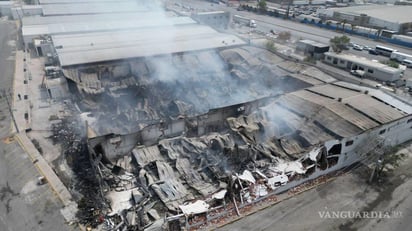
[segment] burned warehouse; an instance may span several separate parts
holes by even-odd
[[[140,208],[161,201],[162,206],[157,207],[157,213],[163,214],[162,223],[177,221],[185,227],[194,228],[218,220],[221,216],[214,214],[219,210],[235,211],[234,207],[241,207],[252,204],[257,200],[280,193],[308,181],[346,167],[358,161],[370,162],[380,158],[373,151],[384,145],[394,145],[404,142],[411,134],[411,106],[373,89],[364,88],[341,82],[334,82],[249,102],[211,110],[200,116],[182,118],[148,126],[137,132],[125,135],[108,135],[90,138],[88,143],[92,158],[97,161],[95,167],[103,182],[101,190],[111,196],[111,209],[119,212],[119,207],[129,211],[134,206]],[[187,219],[200,214],[208,214],[201,221]],[[106,183],[116,179],[121,189],[111,187]],[[140,195],[134,205],[124,202],[136,197]],[[122,201],[118,201],[123,196],[112,196],[114,194],[124,195],[126,191],[128,196]]]
[[[47,65],[44,69],[44,85],[50,101],[64,99],[65,110],[68,106],[76,119],[50,119],[53,143],[62,143],[63,155],[74,173],[73,179],[64,181],[77,200],[79,211],[76,215],[80,224],[95,228],[99,226],[106,230],[187,230],[212,229],[241,215],[260,203],[270,204],[275,202],[279,194],[296,192],[303,185],[327,179],[330,175],[342,171],[356,163],[368,164],[381,159],[380,148],[402,144],[412,138],[412,104],[380,89],[346,82],[311,63],[297,61],[286,54],[268,48],[266,41],[251,41],[251,29],[244,37],[230,32],[230,13],[220,11],[203,13],[208,21],[165,10],[153,1],[137,1],[124,0],[106,5],[97,1],[68,3],[62,0],[42,0],[44,15],[24,17],[22,29],[23,41],[26,49],[32,48],[36,55],[43,57]],[[314,42],[308,44],[322,50],[319,54],[328,50],[329,46]],[[82,7],[89,3],[96,8]]]

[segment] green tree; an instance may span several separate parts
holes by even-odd
[[[387,65],[394,68],[399,68],[399,63],[395,62],[397,61],[391,60],[387,60],[389,61],[380,61],[380,63]]]
[[[348,43],[350,42],[350,38],[344,35],[342,36],[335,36],[334,38],[330,39],[330,45],[333,51],[337,53],[340,53],[342,50],[347,49]]]
[[[267,11],[267,4],[265,0],[260,0],[258,3],[257,7],[258,7],[259,12],[263,13]]]

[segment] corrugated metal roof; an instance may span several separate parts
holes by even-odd
[[[343,100],[343,102],[349,105],[359,111],[381,123],[387,123],[398,119],[406,116],[406,114],[387,104],[371,97],[363,94]]]
[[[351,7],[333,8],[328,9],[328,10],[340,12],[348,12],[352,14],[365,14],[369,16],[383,20],[389,21],[395,23],[405,23],[412,22],[412,16],[410,12],[412,12],[412,6],[408,6],[402,5],[403,6],[391,5],[383,5],[370,4],[366,5],[360,6],[359,5]]]
[[[321,128],[323,132],[332,135],[334,134],[341,137],[349,137],[361,133],[361,132],[401,118],[408,114],[404,112],[395,106],[404,104],[395,98],[384,97],[378,98],[372,95],[364,93],[363,89],[353,88],[353,90],[342,88],[345,87],[349,88],[350,86],[344,86],[340,87],[333,84],[326,84],[328,85],[316,86],[284,95],[277,100],[278,104],[299,116],[307,118],[301,123],[306,125],[307,129]],[[306,134],[304,139],[311,140],[316,140],[315,136],[311,138],[308,132],[301,129]],[[366,88],[373,91],[374,89]]]
[[[336,79],[329,75],[323,72],[317,68],[311,66],[307,66],[299,72],[299,73],[319,80],[323,82],[328,83],[335,82],[336,80]]]
[[[149,28],[134,30],[120,31],[116,33],[110,32],[101,32],[80,34],[60,35],[52,36],[55,47],[63,47],[56,50],[58,54],[61,65],[66,66],[115,60],[175,53],[199,50],[219,48],[245,44],[243,40],[233,35],[220,33],[207,26],[195,24],[192,24],[173,27]]]
[[[319,94],[328,96],[334,99],[345,98],[357,95],[359,94],[359,92],[347,89],[330,84],[328,85],[323,85],[309,88],[311,89],[309,90]]]
[[[149,11],[149,8],[143,5],[133,1],[134,2],[105,2],[101,3],[99,2],[87,3],[65,4],[53,4],[41,5],[43,9],[43,16],[60,15],[70,15],[93,14],[97,14],[119,12],[136,12]]]
[[[40,4],[44,5],[45,4],[54,4],[71,3],[84,3],[101,2],[115,2],[130,1],[134,1],[132,0],[38,0]]]
[[[409,103],[405,101],[405,99],[400,98],[388,92],[384,92],[381,90],[357,85],[346,82],[336,82],[335,85],[337,85],[348,88],[355,89],[363,91],[363,92],[368,91],[368,95],[372,96],[385,102],[406,113],[407,114],[412,114],[412,107]]]
[[[155,14],[147,17],[147,19],[142,18],[138,20],[128,19],[112,21],[107,20],[76,22],[72,22],[52,23],[48,24],[28,25],[24,25],[22,28],[22,32],[23,36],[50,35],[66,34],[75,33],[89,32],[108,31],[113,31],[113,33],[117,33],[114,31],[140,28],[155,27],[173,25],[193,24],[197,23],[192,19],[188,17],[176,17],[166,18],[160,17],[160,15]],[[157,18],[163,18],[160,20],[152,20]]]
[[[378,126],[379,124],[364,115],[353,109],[349,107],[344,106],[341,102],[321,96],[306,90],[301,90],[303,91],[299,91],[291,93],[309,101],[313,103],[316,103],[324,106],[330,110],[344,119],[350,122],[363,130],[366,130]]]
[[[160,12],[154,11],[156,12],[130,12],[114,13],[98,14],[76,15],[70,15],[48,16],[47,17],[41,16],[27,16],[23,17],[22,22],[23,26],[35,25],[42,24],[46,24],[73,23],[85,23],[109,21],[124,21],[128,20],[133,21],[141,20],[147,18],[152,18],[156,19],[161,17],[164,18],[166,17],[164,12]]]

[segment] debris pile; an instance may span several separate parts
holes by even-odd
[[[90,124],[98,134],[116,133],[122,134],[136,131],[147,125],[179,117],[203,114],[212,109],[257,99],[265,96],[276,95],[310,86],[310,84],[287,75],[288,74],[275,66],[282,60],[276,56],[262,49],[251,47],[225,49],[221,51],[202,51],[184,54],[148,58],[108,64],[69,69],[64,70],[65,76],[75,82],[81,108],[85,111],[91,111],[96,119],[96,123]],[[109,123],[113,126],[104,126]],[[256,58],[257,53],[261,58]]]
[[[78,204],[78,211],[76,215],[79,222],[84,225],[92,227],[96,227],[104,221],[104,213],[105,207],[107,207],[105,199],[100,191],[100,187],[97,176],[90,161],[89,154],[87,147],[87,142],[84,133],[84,127],[80,121],[73,117],[65,117],[64,119],[53,121],[52,126],[53,135],[52,140],[54,144],[60,144],[61,146],[63,157],[71,168],[74,175],[70,182],[71,185],[65,185],[73,190],[72,191]]]

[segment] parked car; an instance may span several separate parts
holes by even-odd
[[[403,65],[409,68],[412,68],[412,61],[410,60],[405,59],[400,63]]]
[[[362,78],[363,77],[365,72],[362,70],[351,70],[350,73],[351,74],[358,77]]]
[[[379,55],[379,53],[374,49],[372,48],[368,50],[368,53],[374,55]]]
[[[357,44],[354,44],[353,47],[354,50],[362,51],[363,49],[363,47]]]

